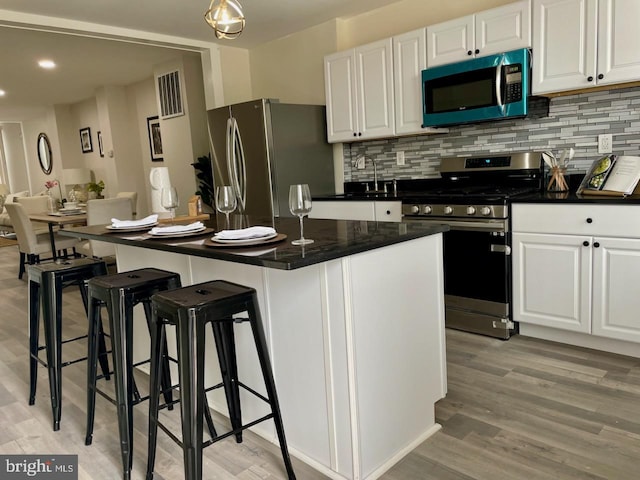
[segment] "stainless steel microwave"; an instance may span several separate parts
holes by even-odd
[[[429,68],[422,71],[423,117],[423,126],[441,126],[481,122],[485,121],[528,116],[528,98],[530,91],[530,61],[531,53],[529,49],[520,49],[512,51],[478,58],[456,63]]]

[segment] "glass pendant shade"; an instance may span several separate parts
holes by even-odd
[[[242,12],[240,3],[236,0],[212,0],[209,8],[204,15],[206,21],[214,30],[217,38],[233,39],[238,37],[243,31],[245,24],[245,18]]]

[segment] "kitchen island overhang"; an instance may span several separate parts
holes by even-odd
[[[317,242],[304,248],[289,243],[300,235],[297,219],[250,219],[249,224],[273,225],[278,232],[289,235],[285,241],[260,248],[214,248],[199,243],[200,238],[150,240],[139,234],[113,234],[101,226],[66,229],[66,235],[116,243],[118,271],[155,266],[180,273],[184,286],[220,278],[252,287],[257,290],[286,432],[291,454],[333,479],[375,479],[441,427],[435,422],[434,404],[446,394],[442,236],[446,226],[377,222],[305,219],[305,235]],[[264,393],[259,368],[254,361],[249,332],[238,330],[237,335],[239,374],[245,383]],[[207,384],[220,381],[213,345],[208,351]],[[266,414],[262,402],[244,402],[243,414],[248,420]],[[148,335],[140,330],[135,347],[137,361],[148,353]],[[210,405],[223,414],[227,414],[223,392],[211,392]],[[255,432],[276,444],[275,428],[268,423],[254,427]],[[147,328],[144,321],[136,323],[135,328]]]

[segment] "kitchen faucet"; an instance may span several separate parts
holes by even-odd
[[[373,164],[374,170],[374,179],[373,192],[378,192],[378,186],[377,169],[377,165],[376,160],[372,158],[371,160]]]

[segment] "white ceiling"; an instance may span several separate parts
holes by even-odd
[[[175,51],[164,48],[0,26],[0,88],[8,93],[0,101],[0,108],[31,107],[75,102],[93,96],[96,87],[103,85],[125,85],[150,77],[152,66],[175,56]],[[348,17],[394,3],[400,0],[241,0],[246,19],[245,31],[236,40],[217,40],[203,18],[204,12],[209,7],[209,0],[66,0],[62,1],[40,0],[0,0],[0,24],[3,10],[30,14],[48,16],[132,29],[208,42],[216,42],[235,47],[250,48],[338,17]],[[45,71],[36,66],[37,60],[46,57],[57,61],[58,67],[52,71]]]

